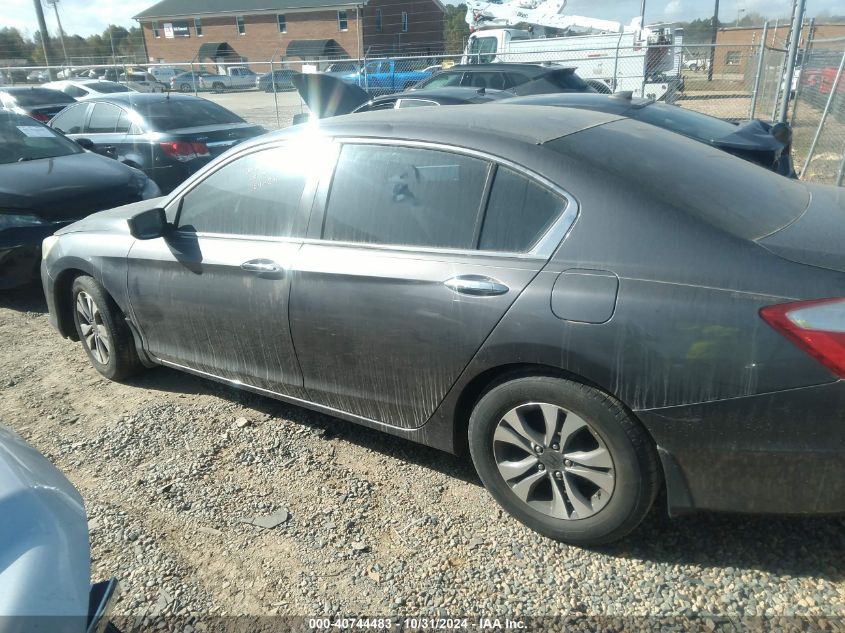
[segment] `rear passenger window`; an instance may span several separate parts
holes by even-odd
[[[290,148],[273,148],[245,155],[214,172],[201,182],[182,199],[177,226],[183,231],[205,233],[277,237],[300,237],[300,231],[295,232],[297,213],[310,169],[309,164]]]
[[[334,175],[323,228],[323,238],[329,240],[375,244],[405,245],[462,249],[474,249],[474,240],[489,163],[480,159],[434,150],[399,147],[364,145],[346,145],[342,149]]]
[[[535,182],[507,168],[499,166],[497,170],[481,233],[480,249],[485,250],[509,252],[527,252],[561,214],[567,202],[556,194]]]
[[[121,113],[121,109],[114,105],[103,103],[98,103],[94,105],[87,129],[87,133],[114,133]]]

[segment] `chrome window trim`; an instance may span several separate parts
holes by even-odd
[[[395,109],[399,109],[401,107],[401,103],[405,101],[413,101],[422,102],[430,106],[441,106],[438,102],[429,99],[414,97],[405,97],[396,100]]]
[[[510,257],[518,259],[548,259],[567,236],[580,215],[580,206],[575,197],[547,178],[511,160],[483,151],[436,142],[387,138],[347,137],[335,135],[334,139],[339,145],[348,144],[380,145],[429,149],[464,155],[480,159],[504,166],[527,178],[538,182],[564,199],[566,203],[555,222],[536,240],[532,248],[526,252],[506,251],[493,251],[477,249],[454,249],[407,245],[372,244],[316,239],[304,240],[304,242],[360,247],[374,247],[385,250],[391,250],[457,254],[464,255],[470,254],[493,257]],[[323,212],[324,216],[328,206],[328,201]]]

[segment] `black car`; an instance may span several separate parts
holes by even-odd
[[[0,108],[29,116],[41,122],[47,123],[59,112],[69,105],[76,102],[74,98],[60,91],[46,88],[26,87],[5,87],[0,89]]]
[[[544,105],[592,110],[631,118],[669,130],[697,140],[791,178],[797,178],[791,158],[791,129],[783,123],[774,125],[758,120],[751,120],[738,124],[687,109],[643,98],[633,98],[630,92],[623,92],[610,96],[595,94],[550,94],[513,98],[506,103],[526,105]]]
[[[96,214],[46,239],[42,278],[52,323],[63,335],[79,339],[94,368],[112,380],[160,363],[432,446],[468,455],[489,492],[510,514],[542,534],[581,545],[619,540],[642,520],[660,493],[672,514],[693,510],[801,513],[845,512],[845,222],[845,197],[841,189],[789,180],[701,143],[635,119],[587,110],[504,104],[397,109],[336,117],[321,122],[319,132],[302,125],[243,144],[164,199]]]
[[[64,226],[96,211],[160,196],[159,188],[143,172],[90,152],[46,126],[24,115],[0,110],[0,289],[8,289],[28,282],[36,278],[41,255],[41,243],[44,238]]]
[[[142,170],[157,183],[163,192],[167,193],[214,158],[241,141],[265,133],[264,128],[247,122],[232,112],[212,102],[191,95],[126,93],[89,99],[70,107],[51,121],[50,125],[87,147]]]
[[[486,103],[513,96],[509,92],[462,87],[450,87],[428,90],[424,92],[410,91],[375,97],[356,85],[333,76],[321,73],[304,74],[296,73],[292,78],[292,82],[314,117],[323,118],[345,114],[397,108],[405,108],[426,106],[476,104]],[[308,114],[294,116],[294,125],[310,118]]]
[[[273,80],[271,80],[271,73],[269,72],[259,75],[256,79],[256,88],[267,92],[282,91],[290,91],[295,89],[292,79],[298,72],[287,69],[280,69],[272,71]]]
[[[509,63],[505,64],[459,64],[435,74],[411,87],[413,91],[457,86],[498,90],[509,90],[515,95],[524,95],[567,92],[596,92],[591,86],[575,73],[573,68],[554,65]]]

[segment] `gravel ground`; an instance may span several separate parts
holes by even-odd
[[[143,624],[174,613],[193,623],[182,631],[204,630],[203,622],[223,615],[431,615],[503,617],[554,615],[625,617],[648,628],[661,618],[703,616],[704,630],[722,628],[744,617],[804,616],[813,618],[784,620],[817,630],[845,630],[845,519],[755,518],[704,514],[669,520],[658,510],[626,542],[590,551],[548,541],[503,515],[479,483],[468,461],[324,416],[166,369],[155,369],[122,385],[104,380],[89,365],[80,345],[60,339],[49,327],[39,287],[0,294],[0,421],[16,430],[62,469],[85,497],[90,520],[94,579],[117,575],[124,590],[114,612]]]

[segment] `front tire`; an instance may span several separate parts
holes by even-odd
[[[94,368],[106,378],[117,381],[138,373],[143,367],[139,359],[132,334],[119,307],[96,280],[89,276],[80,276],[74,280],[71,294],[74,323],[77,334]]]
[[[597,545],[621,539],[639,524],[652,506],[659,487],[659,467],[656,452],[647,434],[616,400],[596,389],[568,380],[544,376],[532,376],[512,380],[494,387],[481,398],[472,413],[469,425],[469,447],[477,472],[490,493],[509,514],[537,532],[554,539],[577,545]]]
[[[188,93],[193,91],[191,84],[187,83],[182,83],[180,86],[180,91],[183,93]]]
[[[219,94],[224,92],[225,88],[224,84],[219,82],[215,82],[212,86],[212,89],[214,92]]]

